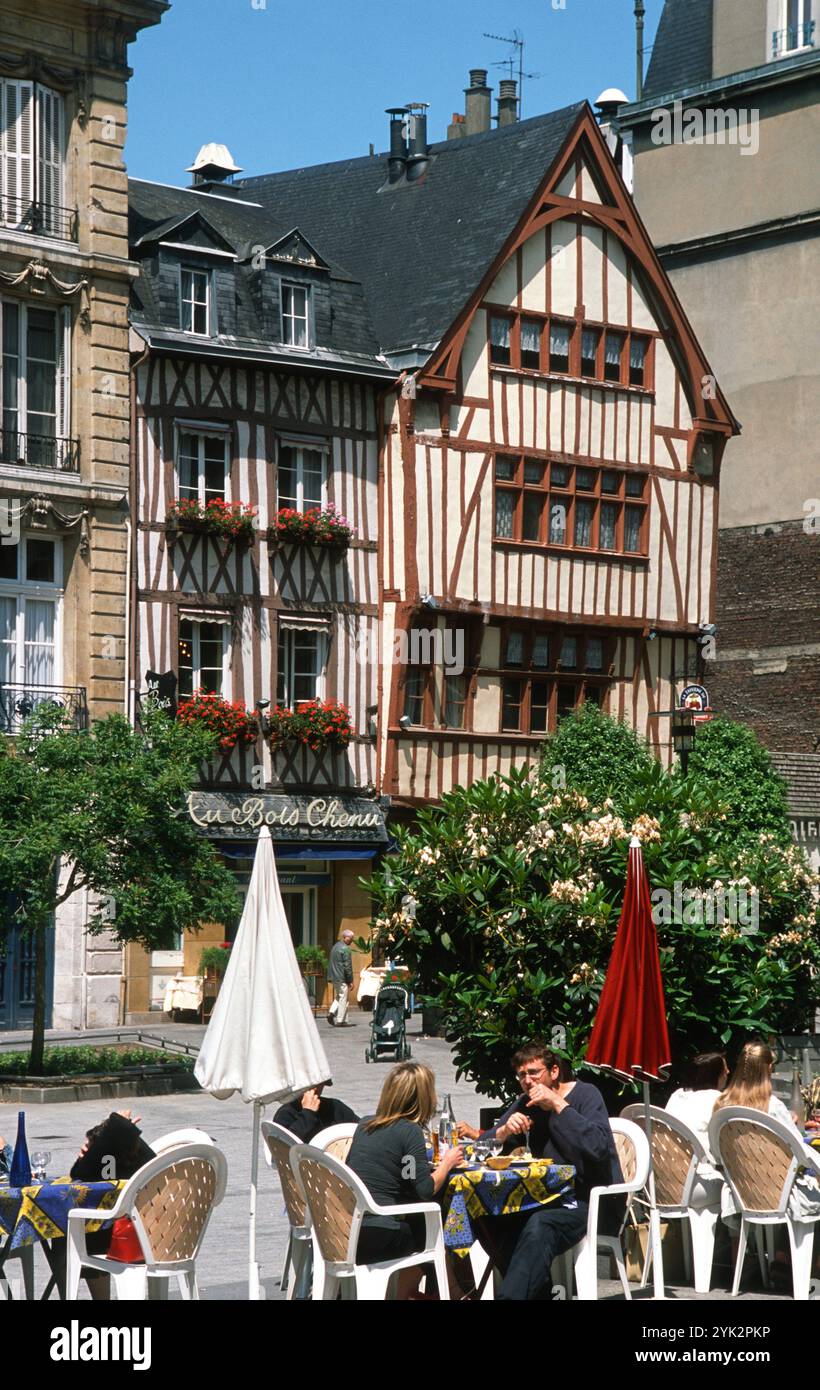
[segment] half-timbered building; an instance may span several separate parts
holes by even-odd
[[[655,253],[592,111],[585,103],[518,123],[509,102],[499,105],[499,129],[490,132],[486,72],[472,72],[465,121],[452,123],[449,141],[428,146],[425,116],[417,108],[392,113],[390,155],[243,181],[244,196],[260,200],[279,229],[296,222],[362,281],[382,352],[399,375],[380,403],[381,460],[379,584],[380,670],[378,785],[396,808],[418,806],[460,784],[530,762],[561,715],[589,699],[634,725],[666,760],[670,755],[669,712],[681,682],[698,674],[700,646],[713,616],[720,458],[737,425]]]
[[[131,673],[134,709],[152,688],[175,704],[202,690],[243,705],[257,721],[258,736],[216,756],[190,800],[191,816],[215,841],[242,884],[248,881],[258,826],[265,821],[273,833],[285,903],[296,943],[330,946],[344,925],[361,930],[370,912],[358,879],[386,840],[384,813],[376,796],[375,721],[377,703],[376,634],[378,615],[378,450],[376,393],[396,376],[379,355],[361,285],[295,225],[275,234],[262,207],[227,181],[233,165],[224,148],[208,147],[195,167],[195,184],[186,190],[131,182],[132,252],[141,269],[134,300],[133,496],[135,501]],[[296,739],[274,746],[266,735],[275,708],[295,708],[315,700],[338,703],[350,715],[350,743],[314,751]],[[161,1006],[164,984],[185,965],[184,944],[163,952],[131,951],[127,1008],[130,1017]],[[353,534],[346,548],[283,540],[271,529],[285,507],[299,514],[333,511]],[[185,504],[199,512],[213,501],[252,510],[253,528],[239,539],[188,529],[178,513]],[[217,925],[197,940],[222,939],[226,930]]]

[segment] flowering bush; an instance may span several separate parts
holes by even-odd
[[[280,543],[286,542],[317,545],[340,551],[347,548],[354,534],[345,517],[341,516],[332,504],[325,508],[313,508],[303,512],[290,508],[280,509],[269,531],[269,539]]]
[[[818,991],[814,979],[820,967],[820,908],[816,896],[818,882],[799,847],[784,841],[780,827],[756,832],[751,822],[737,828],[718,779],[669,774],[649,755],[639,768],[625,758],[625,777],[606,775],[607,723],[620,747],[621,727],[597,712],[583,718],[603,761],[593,769],[583,758],[575,716],[565,721],[584,787],[556,786],[553,774],[560,765],[571,778],[571,762],[554,749],[541,775],[523,771],[449,792],[440,806],[421,810],[413,827],[396,829],[398,852],[386,857],[371,879],[375,908],[372,928],[382,952],[413,969],[419,995],[442,1010],[459,1069],[489,1095],[503,1096],[510,1088],[509,1057],[516,1043],[541,1036],[576,1062],[582,1061],[608,965],[623,899],[630,836],[639,836],[653,897],[673,1059],[680,1061],[718,1042],[731,1048],[752,1033],[798,1032],[807,1026]],[[741,895],[755,907],[748,918],[731,909]]]
[[[218,735],[220,748],[227,751],[239,744],[253,744],[259,731],[257,718],[247,710],[242,701],[230,702],[217,695],[200,689],[181,701],[178,707],[177,718],[186,725],[199,725]]]
[[[169,528],[200,531],[206,534],[218,535],[236,541],[250,543],[254,536],[257,511],[256,507],[238,502],[230,503],[221,498],[214,498],[203,504],[193,499],[177,499],[172,502],[167,515],[166,521]]]
[[[318,753],[327,747],[345,748],[349,744],[353,731],[349,712],[345,706],[333,701],[324,702],[312,700],[296,704],[295,711],[276,706],[269,716],[269,725],[271,746],[275,749],[290,741],[298,741]]]

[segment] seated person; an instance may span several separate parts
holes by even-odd
[[[323,1130],[337,1124],[359,1122],[359,1116],[340,1100],[323,1096],[324,1087],[333,1083],[328,1081],[307,1090],[281,1106],[274,1115],[273,1122],[288,1130],[304,1143],[309,1143]]]
[[[668,1100],[665,1109],[688,1126],[702,1143],[707,1157],[697,1165],[698,1180],[693,1184],[691,1206],[701,1208],[718,1199],[723,1181],[709,1147],[709,1126],[716,1104],[725,1088],[729,1073],[725,1056],[719,1052],[707,1052],[696,1055],[690,1067],[689,1085],[676,1090]]]
[[[535,1157],[551,1158],[555,1163],[572,1165],[576,1170],[574,1195],[566,1202],[512,1215],[484,1219],[480,1224],[481,1237],[504,1276],[497,1298],[506,1301],[529,1301],[549,1299],[551,1286],[551,1266],[554,1259],[579,1242],[586,1235],[590,1188],[623,1182],[606,1107],[598,1090],[589,1083],[573,1080],[561,1081],[562,1061],[542,1043],[534,1042],[519,1049],[512,1058],[513,1069],[523,1091],[490,1132],[509,1149],[524,1142]],[[599,1212],[599,1231],[615,1234],[621,1227],[625,1206],[622,1196],[602,1200]]]
[[[467,1122],[459,1121],[456,1126],[457,1134],[459,1139],[473,1141],[490,1132],[492,1127],[485,1129],[471,1125]],[[574,1080],[574,1074],[568,1061],[564,1057],[559,1057],[560,1082],[565,1083]]]
[[[434,1170],[428,1159],[423,1126],[429,1122],[436,1109],[435,1078],[429,1068],[415,1061],[405,1061],[393,1067],[385,1080],[375,1115],[358,1124],[346,1163],[366,1186],[377,1205],[390,1206],[430,1201],[446,1181],[452,1169],[464,1159],[460,1146],[446,1150]],[[398,1258],[423,1248],[425,1231],[424,1218],[395,1218],[365,1215],[357,1248],[357,1260],[366,1263]],[[400,1272],[397,1297],[407,1299],[416,1291],[422,1273],[420,1267]]]
[[[7,1178],[10,1171],[13,1154],[12,1148],[1,1135],[0,1138],[0,1178]]]
[[[80,1182],[114,1181],[130,1178],[155,1155],[152,1149],[143,1141],[138,1127],[139,1117],[132,1118],[130,1110],[112,1113],[106,1121],[87,1132],[85,1141],[71,1170],[71,1179]],[[87,1234],[86,1245],[89,1253],[107,1255],[124,1263],[143,1263],[143,1255],[135,1230],[129,1218],[125,1217],[115,1221],[112,1227]],[[100,1271],[86,1270],[84,1274],[93,1299],[107,1299],[111,1296],[109,1276]]]

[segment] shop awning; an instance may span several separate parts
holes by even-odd
[[[292,843],[282,844],[274,843],[274,851],[277,861],[290,859],[323,861],[328,860],[369,860],[381,852],[382,846],[358,847],[347,847],[330,844],[325,848],[318,848],[314,846],[302,846]],[[255,840],[250,839],[243,841],[235,840],[220,846],[220,852],[228,858],[244,858],[253,856]]]

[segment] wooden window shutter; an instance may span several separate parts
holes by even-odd
[[[64,164],[63,101],[60,95],[42,86],[36,88],[37,132],[37,201],[44,207],[46,231],[54,232],[58,227],[57,218],[52,210],[63,205],[63,170]]]
[[[71,434],[71,392],[70,388],[71,378],[71,310],[66,307],[58,311],[57,336],[57,435],[66,439]]]
[[[32,82],[4,79],[0,90],[2,94],[2,194],[11,201],[4,209],[4,222],[14,225],[22,223],[34,199],[34,174],[33,161],[34,139],[34,91]]]

